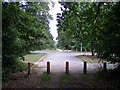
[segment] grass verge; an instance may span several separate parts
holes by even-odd
[[[25,61],[37,62],[39,59],[48,54],[44,53],[40,53],[39,54],[37,53],[33,53],[35,54],[31,54],[25,55]]]
[[[89,62],[90,63],[94,63],[92,61],[84,57],[84,55],[79,55],[76,57],[83,59],[85,61]]]
[[[85,74],[81,74],[80,77],[81,78],[88,81],[92,81],[96,80],[96,76],[95,75]]]
[[[70,75],[63,75],[61,76],[62,80],[66,83],[68,83],[72,82],[72,80],[74,77]]]
[[[90,57],[87,58],[86,56],[92,56],[90,55],[79,55],[76,57],[80,58],[89,63],[101,63],[101,61],[97,61],[89,59],[88,58]]]
[[[52,78],[50,74],[49,76],[46,72],[44,72],[41,78],[43,81],[47,81],[51,79]]]

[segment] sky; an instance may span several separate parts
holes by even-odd
[[[54,38],[54,41],[57,42],[56,38],[57,38],[58,35],[57,30],[57,25],[56,27],[57,23],[57,20],[56,22],[57,16],[56,14],[58,13],[62,13],[61,8],[60,10],[61,5],[59,4],[57,0],[56,1],[55,3],[54,1],[55,4],[53,8],[50,4],[49,6],[50,8],[49,15],[50,13],[53,17],[53,20],[50,20],[50,25],[49,23],[50,31],[51,33]]]

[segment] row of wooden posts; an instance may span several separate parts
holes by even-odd
[[[87,62],[84,62],[83,71],[84,74],[88,73],[87,72]],[[47,62],[47,74],[50,74],[50,62]],[[69,62],[66,62],[66,74],[69,74]],[[29,61],[28,63],[28,75],[30,75],[31,67],[31,63]],[[106,68],[107,66],[106,65],[106,61],[103,65],[103,70],[104,70],[108,69]]]

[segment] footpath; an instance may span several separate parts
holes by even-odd
[[[39,61],[35,63],[38,66],[33,68],[32,67],[31,73],[30,75],[26,74],[29,73],[26,71],[14,74],[13,76],[13,80],[11,80],[2,88],[111,88],[112,86],[108,84],[110,83],[103,80],[97,79],[96,76],[97,69],[100,65],[91,64],[87,64],[87,74],[83,74],[83,61],[76,57],[75,56],[80,54],[81,53],[71,52],[61,52],[63,51],[58,52],[54,51],[55,52],[51,51],[46,53],[48,53],[48,56],[45,56],[39,60]],[[48,75],[44,72],[47,72],[47,64],[48,60],[50,63],[50,74]],[[69,73],[67,76],[65,72],[66,67],[66,62],[69,62]],[[39,53],[44,53],[44,51],[36,51]],[[89,54],[91,53],[86,53]]]

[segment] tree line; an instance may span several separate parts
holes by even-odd
[[[120,62],[120,48],[119,50],[120,44],[119,45],[120,41],[120,2],[59,2],[62,6],[61,8],[62,14],[60,13],[57,14],[58,27],[57,32],[58,30],[58,38],[57,36],[58,41],[57,46],[58,48],[80,50],[81,44],[82,42],[83,46],[83,48],[86,52],[86,50],[91,50],[93,57],[96,52],[98,54],[96,55],[102,59],[104,59],[113,63],[118,62]]]
[[[55,47],[55,43],[51,34],[49,30],[49,20],[52,20],[52,16],[50,15],[49,14],[49,3],[47,2],[24,2],[26,3],[18,2],[2,2],[2,45],[3,43],[2,50],[2,69],[3,73],[13,72],[14,71],[20,66],[19,57],[23,57],[24,55],[29,53],[30,50],[43,49],[54,49]],[[22,65],[21,67],[23,67]]]

